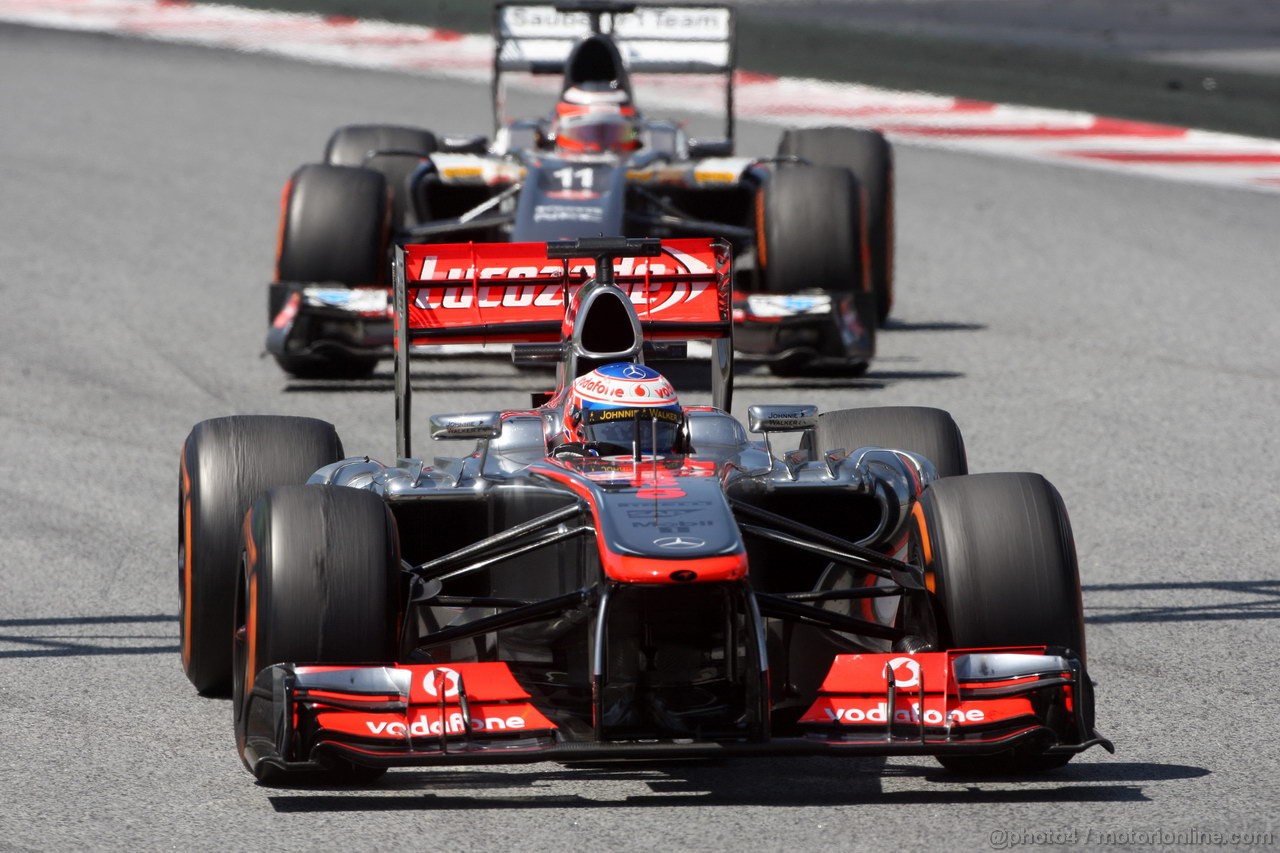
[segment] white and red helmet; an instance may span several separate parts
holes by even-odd
[[[657,371],[644,365],[627,362],[618,362],[601,366],[575,380],[570,387],[562,415],[567,441],[608,446],[601,452],[634,452],[664,454],[676,452],[684,445],[685,416],[672,384]]]
[[[553,129],[556,146],[560,152],[570,154],[584,154],[634,151],[640,147],[638,114],[625,92],[609,88],[599,89],[587,86],[567,88],[557,106]]]

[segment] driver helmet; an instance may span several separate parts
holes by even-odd
[[[556,108],[553,129],[556,146],[560,152],[571,154],[621,152],[634,151],[640,147],[638,115],[625,92],[606,84],[589,84],[567,88]]]
[[[563,418],[567,441],[586,444],[615,445],[604,450],[604,456],[637,450],[641,453],[660,455],[673,453],[683,442],[685,416],[671,383],[657,371],[642,364],[619,362],[601,366],[574,380],[568,393]]]

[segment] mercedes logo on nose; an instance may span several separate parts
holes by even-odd
[[[643,378],[646,374],[643,368],[635,365],[630,365],[623,369],[623,373],[624,377],[633,379],[638,378]]]
[[[654,544],[661,548],[680,550],[690,550],[700,548],[706,544],[704,540],[693,537],[669,536],[671,537],[663,537],[653,540]]]

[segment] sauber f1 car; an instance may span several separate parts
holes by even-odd
[[[237,744],[246,767],[264,781],[309,771],[364,781],[391,767],[751,754],[934,755],[949,769],[1021,772],[1056,767],[1093,745],[1112,746],[1095,731],[1075,548],[1064,504],[1047,480],[1030,473],[968,474],[963,438],[950,414],[932,408],[888,407],[825,412],[803,405],[751,405],[745,428],[732,414],[732,250],[722,239],[585,238],[552,243],[412,244],[395,251],[397,455],[394,465],[346,454],[333,426],[307,417],[233,416],[198,423],[183,444],[180,474],[180,587],[183,664],[199,692],[232,694]],[[413,455],[411,347],[509,342],[556,358],[556,386],[521,409],[432,416],[431,438],[461,445],[457,456]],[[650,345],[687,338],[709,341],[712,405],[681,405],[671,384],[643,360]]]
[[[495,8],[493,83],[495,137],[441,136],[420,127],[361,124],[338,129],[327,142],[324,161],[295,170],[284,190],[275,279],[270,286],[267,349],[285,370],[297,376],[364,376],[391,353],[389,246],[463,240],[528,242],[593,236],[722,237],[736,249],[735,348],[781,373],[817,368],[862,372],[874,355],[876,327],[891,311],[893,275],[893,184],[891,151],[885,138],[875,130],[844,127],[795,128],[784,131],[775,154],[747,157],[734,154],[734,16],[723,6],[652,6],[592,0],[551,5],[500,4]],[[681,124],[640,113],[633,78],[648,85],[652,100],[711,88],[713,113],[723,111],[723,135],[692,138]],[[554,85],[555,109],[537,119],[516,119],[505,114],[511,81]]]

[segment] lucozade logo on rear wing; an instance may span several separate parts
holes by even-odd
[[[596,273],[595,261],[584,258],[563,263],[547,260],[545,243],[517,243],[509,244],[443,244],[406,246],[404,257],[410,329],[417,331],[498,326],[504,324],[557,323],[565,316],[566,300]],[[627,296],[642,322],[715,324],[729,322],[730,258],[727,246],[707,238],[663,241],[661,256],[615,258],[614,281]]]

